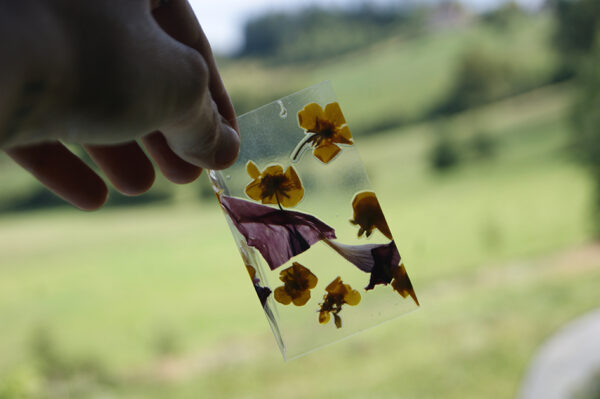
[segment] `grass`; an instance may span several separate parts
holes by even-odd
[[[219,363],[187,382],[160,389],[154,398],[177,392],[177,397],[186,398],[209,392],[218,397],[278,397],[300,398],[313,397],[349,398],[375,397],[380,398],[457,398],[512,397],[517,391],[529,360],[540,342],[570,318],[597,305],[595,293],[600,279],[597,261],[595,270],[570,274],[548,272],[546,267],[525,262],[518,270],[535,269],[529,278],[495,284],[469,284],[469,280],[461,281],[464,275],[454,279],[446,291],[435,289],[422,291],[430,300],[423,310],[365,333],[358,337],[280,367],[273,356],[260,352],[241,364],[231,362]],[[232,356],[223,349],[222,357]]]

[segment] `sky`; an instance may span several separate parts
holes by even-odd
[[[240,47],[243,41],[243,28],[245,21],[255,15],[261,14],[267,11],[280,10],[289,10],[310,5],[318,5],[323,7],[332,6],[342,7],[354,4],[362,0],[227,0],[211,1],[203,0],[189,0],[215,52],[223,54],[230,54]],[[477,9],[484,9],[494,6],[506,0],[462,0],[462,2],[470,5]],[[529,7],[539,6],[544,0],[519,0],[519,2]],[[369,0],[373,3],[393,3],[393,0]]]

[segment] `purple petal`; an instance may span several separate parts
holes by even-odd
[[[375,264],[371,251],[382,246],[382,244],[349,245],[340,243],[332,240],[325,240],[323,241],[343,257],[361,270],[367,273],[371,272]]]
[[[299,212],[277,209],[245,200],[224,195],[220,195],[220,201],[223,207],[240,233],[244,236],[248,245],[257,248],[272,270],[284,264],[291,258],[307,250],[315,243],[323,239],[332,239],[336,237],[334,229],[313,216]]]
[[[376,248],[371,251],[374,261],[374,266],[371,272],[371,276],[369,284],[365,289],[368,290],[373,289],[375,285],[380,284],[388,285],[393,278],[394,270],[400,263],[401,257],[393,240],[390,244]]]
[[[343,257],[364,272],[371,274],[369,285],[364,289],[372,289],[377,284],[389,284],[393,278],[393,270],[400,264],[401,258],[394,241],[386,244],[347,245],[331,240],[325,240],[326,243]]]
[[[325,243],[358,268],[367,273],[372,273],[375,269],[396,267],[400,262],[401,258],[393,240],[387,244],[375,244],[353,245],[342,244],[332,240],[325,240]]]
[[[262,306],[264,307],[266,303],[268,297],[271,293],[272,292],[268,287],[264,287],[257,285],[259,284],[254,284],[254,287],[258,296]]]

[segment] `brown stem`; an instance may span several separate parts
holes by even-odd
[[[278,204],[279,209],[283,211],[283,209],[280,203],[279,197],[277,192],[276,190],[275,194],[277,202],[277,206]]]
[[[300,155],[301,151],[308,142],[314,137],[315,133],[311,133],[313,134],[308,134],[298,145],[292,154],[291,159],[292,161],[296,161],[298,156]]]

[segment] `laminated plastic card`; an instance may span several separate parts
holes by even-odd
[[[239,117],[241,149],[238,161],[225,171],[210,171],[211,180],[241,255],[242,260],[285,359],[293,358],[414,309],[418,306],[418,300],[377,198],[371,187],[354,139],[329,82],[324,82],[266,105]]]

